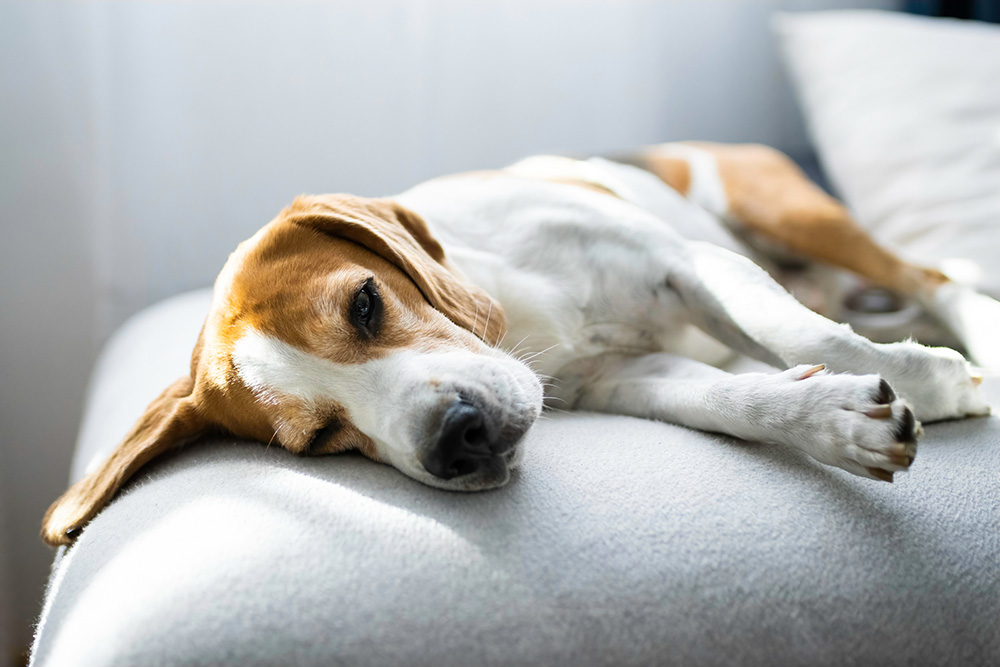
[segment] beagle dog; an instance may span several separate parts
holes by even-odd
[[[193,352],[190,371],[156,398],[113,453],[56,501],[45,515],[41,536],[50,545],[69,544],[135,472],[159,454],[214,431],[277,445],[308,456],[357,450],[426,484],[459,492],[503,486],[521,457],[524,437],[546,404],[660,420],[741,438],[798,447],[818,461],[870,479],[889,481],[913,463],[922,422],[989,414],[978,387],[983,378],[952,349],[924,347],[912,341],[877,344],[803,306],[746,255],[743,238],[763,239],[782,251],[854,272],[872,282],[911,296],[951,323],[972,354],[994,355],[990,341],[955,310],[957,302],[998,304],[954,283],[938,271],[909,265],[873,242],[841,205],[813,185],[787,157],[766,147],[684,143],[648,147],[621,162],[534,157],[506,169],[438,178],[392,198],[368,199],[346,195],[301,196],[232,254],[216,281],[212,306]],[[731,374],[706,362],[723,346],[781,369],[771,373]]]

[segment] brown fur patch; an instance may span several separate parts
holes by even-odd
[[[636,155],[634,164],[654,174],[681,194],[687,196],[690,190],[691,180],[691,172],[689,163],[682,158],[660,154],[654,151]]]
[[[909,264],[878,244],[852,217],[845,207],[813,183],[791,159],[773,148],[755,144],[734,145],[705,142],[684,142],[714,155],[728,201],[727,217],[750,232],[761,236],[800,256],[853,272],[873,283],[905,294],[923,296],[930,294],[947,278],[938,271]],[[649,162],[651,171],[684,194],[690,177],[681,175],[682,169],[675,164],[679,158],[664,158],[648,148],[642,154]]]

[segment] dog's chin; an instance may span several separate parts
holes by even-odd
[[[484,491],[501,487],[507,484],[510,479],[512,470],[520,462],[522,454],[522,447],[518,446],[513,448],[504,454],[490,457],[489,462],[483,469],[471,474],[447,479],[439,478],[424,470],[419,470],[415,474],[407,471],[407,475],[429,486],[440,489],[461,492],[471,492]]]

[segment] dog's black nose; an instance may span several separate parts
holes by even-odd
[[[441,431],[437,443],[424,454],[421,461],[427,471],[439,478],[446,479],[467,475],[483,469],[489,462],[491,454],[490,441],[483,414],[472,404],[459,400],[452,404],[444,414]]]

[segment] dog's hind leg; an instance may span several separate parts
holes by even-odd
[[[910,264],[880,245],[853,219],[846,207],[814,184],[792,160],[776,149],[756,144],[733,145],[704,142],[684,142],[647,147],[636,154],[631,162],[643,167],[699,205],[741,231],[762,238],[792,254],[853,272],[876,285],[919,298],[926,298],[949,279],[939,271]]]
[[[848,326],[835,323],[811,311],[797,301],[758,266],[746,258],[710,244],[689,242],[684,258],[675,258],[667,283],[678,294],[692,322],[722,342],[766,362],[786,367],[804,364],[825,364],[830,371],[848,373],[878,373],[887,379],[897,392],[912,403],[919,419],[929,421],[987,414],[989,409],[980,396],[977,385],[983,379],[975,375],[962,356],[948,348],[929,348],[911,342],[878,344],[856,334]]]
[[[699,205],[750,237],[761,238],[794,255],[852,272],[871,283],[915,299],[958,338],[977,364],[1000,371],[1000,302],[952,281],[939,270],[911,264],[879,244],[856,222],[845,206],[815,185],[793,161],[778,150],[760,145],[733,145],[702,142],[689,142],[646,147],[625,160],[646,169]]]
[[[577,408],[660,420],[712,432],[724,433],[747,440],[778,443],[797,447],[819,461],[873,479],[892,481],[893,473],[907,470],[916,454],[916,440],[922,430],[906,402],[896,397],[885,381],[876,375],[831,374],[819,366],[798,366],[777,374],[753,373],[734,375],[689,359],[667,354],[653,354],[640,357],[607,356],[591,367],[590,377],[582,382],[574,401]]]

